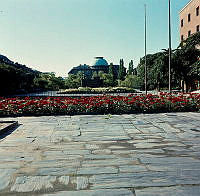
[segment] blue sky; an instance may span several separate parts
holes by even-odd
[[[132,58],[137,67],[140,57],[144,56],[144,4],[147,3],[147,31],[148,35],[147,48],[147,53],[153,53],[168,47],[168,0],[0,0],[0,9],[4,12],[0,14],[0,54],[6,55],[12,60],[26,65],[29,67],[42,71],[46,71],[56,72],[57,75],[63,76],[67,76],[68,71],[74,66],[85,63],[91,65],[95,56],[104,56],[109,63],[119,64],[119,59],[123,58],[127,67],[129,62]],[[179,41],[179,12],[189,0],[172,0],[172,43],[173,48],[177,48]]]

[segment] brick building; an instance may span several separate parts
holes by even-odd
[[[191,0],[180,12],[179,14],[180,18],[180,40],[182,41],[188,38],[190,35],[200,31],[200,0]]]

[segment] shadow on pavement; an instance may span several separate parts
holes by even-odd
[[[0,140],[4,138],[9,135],[17,129],[21,124],[17,124],[19,123],[16,121],[12,121],[10,125],[0,130]]]

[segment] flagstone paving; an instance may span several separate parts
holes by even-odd
[[[0,137],[0,195],[6,196],[13,195],[17,196],[34,195],[59,196],[119,196],[123,195],[142,196],[200,196],[200,113],[161,113],[163,114],[99,115],[62,116],[27,117],[11,118],[1,118],[1,120],[11,120],[18,121],[19,127],[11,133]]]

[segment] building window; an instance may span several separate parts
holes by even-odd
[[[199,32],[200,28],[199,30],[199,25],[197,25],[196,28],[196,32]]]
[[[188,38],[191,34],[191,31],[192,30],[188,31]]]
[[[182,34],[181,36],[181,41],[185,40],[184,39],[184,36]]]
[[[183,27],[183,18],[181,21],[181,27]]]
[[[196,9],[196,16],[199,16],[199,5]]]
[[[188,22],[192,21],[191,20],[191,14],[188,14]]]

